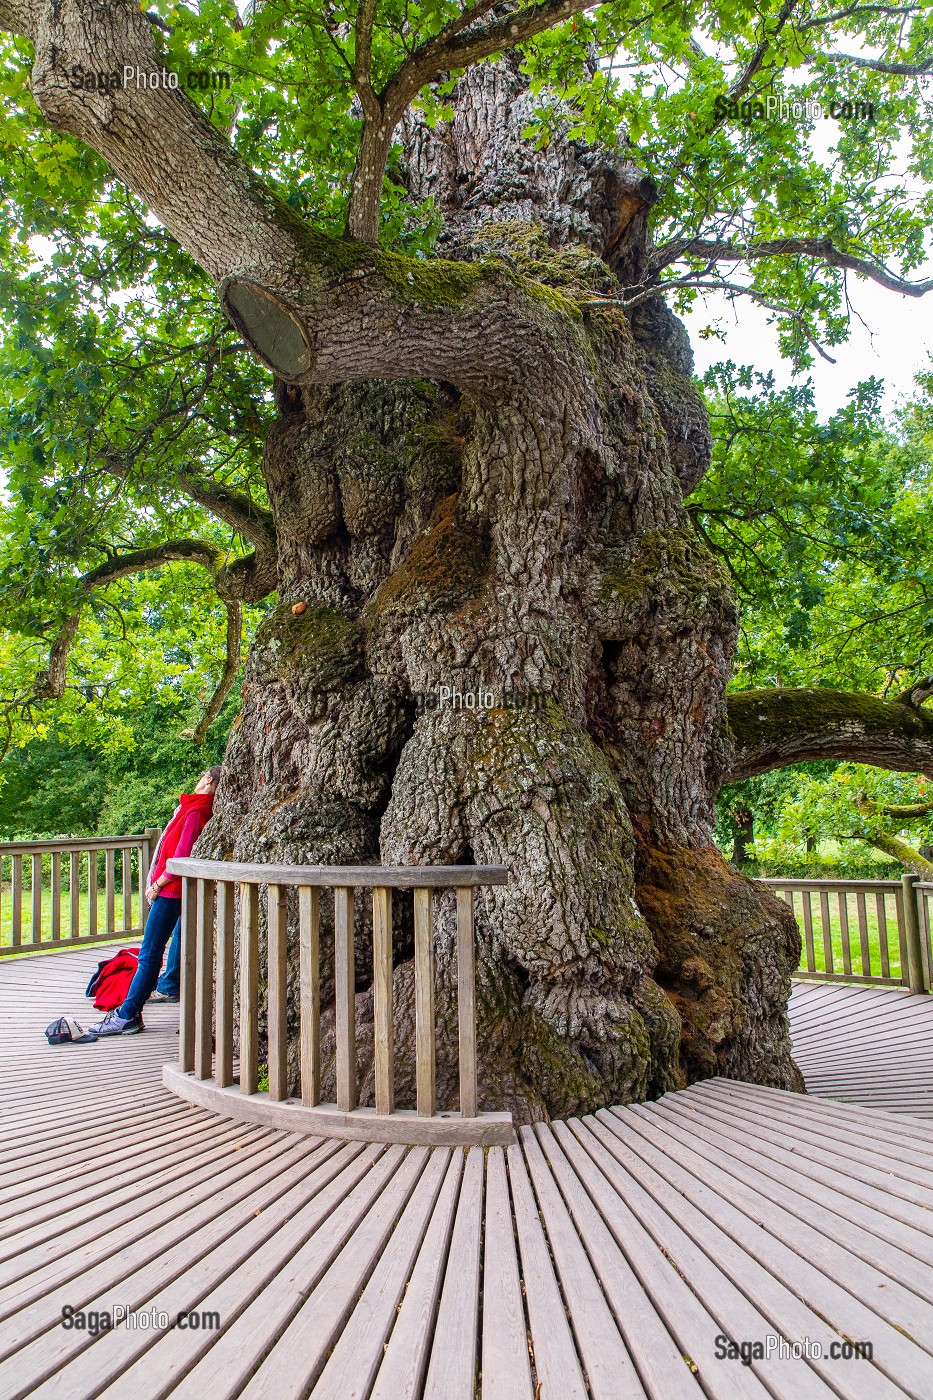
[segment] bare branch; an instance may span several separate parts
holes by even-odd
[[[823,16],[819,16],[796,24],[794,28],[801,32],[816,28],[821,28],[841,20],[864,15],[905,16],[920,12],[923,6],[911,4],[906,6],[872,5],[853,4],[845,9],[836,11]]]
[[[626,288],[622,297],[594,297],[581,302],[582,307],[618,305],[627,311],[653,296],[658,296],[678,287],[687,287],[709,291],[724,291],[732,296],[739,295],[748,297],[763,307],[788,318],[796,324],[811,346],[827,363],[837,362],[817,341],[802,312],[783,303],[774,302],[753,288],[721,279],[702,281],[702,272],[633,288]]]
[[[729,99],[736,99],[744,95],[752,81],[761,68],[772,44],[778,37],[797,6],[800,0],[785,0],[772,29],[766,28],[764,35],[742,71],[728,90]]]
[[[897,276],[883,266],[836,248],[831,239],[807,238],[788,238],[741,244],[725,241],[712,241],[699,238],[683,238],[659,247],[652,258],[652,267],[655,272],[685,257],[694,257],[712,264],[720,261],[751,262],[767,257],[784,256],[802,256],[821,260],[831,266],[853,271],[874,281],[890,290],[917,297],[922,296],[933,289],[933,279],[915,283]]]
[[[830,52],[826,52],[814,56],[830,61],[847,63],[853,66],[894,76],[920,77],[933,73],[933,59],[928,59],[918,64],[901,63],[891,60],[867,58],[861,56]]]

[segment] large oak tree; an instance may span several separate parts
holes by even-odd
[[[228,610],[228,661],[212,709],[237,672],[243,607],[269,601],[252,643],[215,818],[201,846],[216,857],[307,862],[505,863],[512,880],[481,899],[478,919],[483,1099],[534,1117],[640,1098],[712,1073],[795,1087],[785,1005],[800,945],[788,910],[722,860],[710,838],[716,793],[725,779],[826,755],[930,772],[933,732],[919,685],[900,701],[837,691],[749,691],[725,701],[738,618],[729,576],[700,533],[688,502],[709,467],[710,431],[683,327],[669,306],[713,285],[771,309],[788,352],[802,362],[845,337],[850,291],[862,277],[913,298],[933,285],[910,277],[923,258],[927,195],[909,196],[890,174],[902,140],[923,129],[931,25],[919,5],[719,4],[443,3],[270,3],[242,15],[222,7],[141,9],[113,0],[0,0],[0,24],[10,32],[6,87],[22,104],[14,121],[7,292],[36,295],[38,325],[21,327],[23,355],[39,362],[43,414],[72,413],[69,462],[44,450],[23,509],[43,516],[41,566],[15,580],[34,630],[57,626],[43,675],[19,708],[61,696],[87,607],[122,577],[176,561],[199,566]],[[814,116],[758,118],[768,97],[871,103],[875,119],[845,118],[825,159],[809,151]],[[81,291],[59,316],[13,235],[18,219],[53,244]],[[184,87],[106,77],[209,67],[212,55],[235,73],[231,97],[197,103]],[[439,917],[441,1097],[453,1093],[450,918]],[[401,1054],[411,1051],[412,981],[404,907],[399,908],[395,986]],[[269,371],[276,403],[257,466],[236,439]],[[95,324],[142,353],[137,413],[130,365],[114,354],[101,369]],[[157,523],[184,515],[192,502],[225,527],[159,537]],[[56,348],[84,387],[50,390]],[[485,697],[483,708],[438,704],[443,689]],[[137,316],[123,314],[142,286],[161,309]],[[930,158],[917,146],[913,176],[922,179]]]

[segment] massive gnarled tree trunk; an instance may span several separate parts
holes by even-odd
[[[279,595],[256,637],[205,855],[298,862],[504,863],[512,880],[478,900],[482,1104],[536,1118],[642,1098],[715,1072],[787,1087],[798,1085],[784,1013],[799,942],[789,910],[724,862],[710,839],[715,793],[731,761],[724,694],[736,633],[736,610],[724,574],[693,533],[683,503],[708,466],[708,432],[683,328],[656,296],[623,311],[612,290],[639,283],[653,188],[622,157],[557,137],[543,153],[521,138],[529,112],[523,81],[509,62],[472,70],[459,82],[451,124],[405,130],[407,177],[415,194],[433,194],[446,218],[439,260],[414,260],[315,232],[271,194],[195,108],[174,90],[75,94],[56,55],[82,52],[87,67],[154,66],[150,25],[134,7],[0,0],[36,45],[32,92],[48,121],[94,146],[217,283],[226,309],[258,355],[277,372],[279,414],[263,459],[274,528],[250,518],[257,554],[223,584],[261,598],[273,566]],[[440,1098],[454,1094],[451,912],[441,907],[437,923]],[[398,904],[397,1044],[410,1059],[413,994],[405,907]],[[366,935],[360,927],[359,1014],[366,1036]]]
[[[281,388],[279,420],[265,447],[265,476],[278,537],[279,601],[263,623],[249,659],[242,714],[229,745],[221,798],[207,847],[217,857],[307,862],[502,863],[513,872],[509,885],[479,897],[481,1099],[524,1115],[565,1114],[653,1095],[697,1077],[721,1072],[789,1088],[796,1083],[784,1014],[798,938],[786,908],[726,864],[710,841],[713,802],[730,755],[723,697],[736,635],[736,611],[724,574],[690,529],[683,502],[708,467],[709,436],[683,327],[657,298],[627,314],[600,300],[637,270],[653,188],[618,157],[559,139],[541,154],[520,136],[530,116],[524,82],[506,62],[474,70],[460,82],[450,125],[407,128],[406,173],[414,194],[435,196],[446,217],[441,250],[464,267],[426,266],[426,296],[441,318],[481,284],[486,258],[507,270],[479,328],[463,331],[456,367],[421,358],[421,377]],[[440,1097],[454,1093],[451,911],[440,910],[437,945],[449,1012],[440,1029]],[[412,980],[401,908],[395,985],[400,1052],[411,1061]],[[367,955],[361,924],[359,1019],[368,1026]]]

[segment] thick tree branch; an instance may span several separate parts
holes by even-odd
[[[933,677],[927,676],[915,680],[908,686],[894,697],[898,703],[906,705],[913,708],[917,708],[933,695]]]
[[[353,81],[361,102],[365,117],[379,121],[382,115],[381,104],[373,89],[371,76],[373,27],[377,0],[359,0],[359,4],[355,29],[355,50],[353,68]]]
[[[899,805],[887,805],[878,803],[866,795],[862,796],[859,802],[860,810],[873,815],[880,815],[907,822],[921,819],[933,812],[933,802]]]
[[[909,871],[920,876],[924,880],[933,880],[933,863],[925,858],[921,853],[897,836],[881,832],[857,838],[900,861]]]
[[[732,694],[727,699],[728,718],[735,745],[735,757],[728,781],[733,781],[804,761],[823,759],[848,760],[902,772],[919,772],[933,778],[933,716],[905,705],[864,694],[819,688],[754,690]]]
[[[900,63],[894,60],[878,59],[832,52],[818,54],[819,58],[835,62],[843,62],[853,66],[889,75],[912,77],[920,77],[933,73],[933,59],[927,59],[918,64]]]
[[[181,472],[176,479],[182,490],[215,516],[231,526],[260,551],[275,551],[276,535],[272,512],[254,503],[249,496],[234,491],[221,484],[196,475],[191,472]]]
[[[364,119],[359,151],[352,180],[347,219],[348,235],[375,246],[378,242],[380,201],[385,169],[393,135],[411,101],[426,85],[443,74],[467,68],[496,53],[527,40],[592,5],[593,0],[541,0],[528,6],[496,6],[498,13],[486,18],[493,6],[482,0],[464,9],[443,28],[412,51],[367,108],[363,95]]]
[[[114,554],[81,577],[81,589],[88,595],[94,588],[107,585],[117,579],[158,567],[163,563],[181,561],[198,563],[210,571],[213,576],[219,573],[226,560],[225,553],[220,547],[209,542],[191,538],[179,538],[168,540],[155,545],[121,554]]]
[[[49,123],[93,147],[219,285],[224,308],[259,358],[289,383],[332,383],[361,378],[443,378],[470,392],[527,379],[548,340],[568,340],[555,309],[528,295],[518,277],[505,268],[405,258],[315,231],[272,193],[181,90],[131,84],[105,93],[72,89],[63,56],[80,53],[87,68],[110,72],[130,66],[145,72],[161,67],[151,28],[139,10],[116,1],[58,0],[36,17],[31,0],[1,0],[14,27],[34,39],[33,95]],[[584,5],[585,0],[550,0],[523,11],[518,35],[536,32]],[[483,28],[485,53],[513,33],[498,19]],[[481,42],[466,32],[457,38],[459,61],[474,61],[463,44]],[[398,114],[406,103],[396,95]]]
[[[922,296],[933,289],[933,279],[914,283],[897,276],[880,265],[837,249],[831,239],[807,238],[789,238],[765,241],[758,243],[738,244],[728,241],[683,238],[659,247],[651,257],[652,270],[656,273],[673,262],[686,257],[701,259],[709,265],[721,261],[750,263],[761,258],[780,256],[802,256],[821,260],[831,266],[853,271],[874,281],[890,290],[917,297]]]
[[[413,98],[424,86],[443,73],[467,68],[494,54],[523,42],[593,5],[593,0],[539,0],[535,4],[512,8],[485,21],[464,26],[462,22],[469,10],[441,29],[438,34],[420,44],[398,69],[384,89],[383,99],[387,114],[398,121]]]

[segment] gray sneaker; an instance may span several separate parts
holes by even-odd
[[[156,990],[149,996],[149,1001],[153,1003],[166,1003],[177,1004],[180,998],[176,995],[170,995]]]
[[[106,1013],[105,1017],[99,1022],[89,1027],[89,1031],[100,1038],[124,1034],[133,1034],[142,1032],[145,1028],[140,1014],[130,1019],[125,1019],[119,1016],[118,1011],[114,1009]]]

